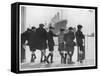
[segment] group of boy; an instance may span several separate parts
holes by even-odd
[[[40,61],[41,63],[44,62],[51,63],[55,62],[53,60],[53,56],[54,56],[53,54],[55,49],[54,48],[55,45],[54,40],[53,38],[56,37],[58,37],[58,50],[61,57],[61,64],[67,64],[65,63],[71,64],[75,62],[72,61],[72,57],[74,53],[74,46],[78,45],[77,46],[78,50],[77,49],[78,54],[77,59],[78,62],[82,63],[85,58],[85,47],[83,46],[84,42],[82,41],[85,41],[85,37],[82,32],[81,29],[82,29],[82,25],[78,25],[77,27],[77,31],[74,31],[74,28],[70,27],[67,29],[67,33],[66,31],[65,33],[66,29],[62,28],[61,27],[60,32],[59,34],[55,34],[53,31],[55,30],[55,28],[51,26],[49,27],[49,31],[47,32],[44,28],[44,24],[40,24],[39,26],[40,27],[36,29],[35,27],[32,27],[32,29],[29,34],[28,32],[26,36],[23,37],[22,37],[23,39],[22,38],[22,42],[24,38],[24,45],[25,43],[25,37],[26,37],[27,42],[28,40],[27,46],[28,44],[32,53],[31,56],[31,62],[34,62],[36,58],[35,52],[37,48],[38,49],[41,51],[41,57]],[[47,47],[49,49],[49,53],[46,57],[46,51]],[[75,39],[76,37],[76,41],[75,43]],[[22,35],[23,36],[24,32]]]

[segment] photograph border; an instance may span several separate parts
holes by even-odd
[[[98,27],[97,22],[97,12],[98,8],[97,7],[87,6],[83,6],[77,5],[79,6],[73,5],[68,5],[54,4],[49,4],[37,3],[33,3],[19,2],[15,2],[17,3],[12,3],[11,6],[11,72],[18,73],[25,73],[40,72],[46,72],[61,71],[72,70],[76,70],[91,69],[97,69],[98,63],[97,65],[98,60],[97,62],[98,59],[97,56],[98,58],[97,47],[98,49],[97,45],[98,47],[97,42],[98,39],[97,38],[98,33],[97,35],[97,25]],[[54,7],[60,7],[67,8],[65,7],[72,8],[87,9],[94,9],[95,11],[95,66],[80,67],[70,68],[58,68],[54,69],[56,68],[52,69],[43,69],[39,70],[41,69],[35,70],[28,70],[20,71],[19,65],[20,67],[19,62],[19,36],[20,22],[20,5],[26,5],[35,6],[39,6]]]

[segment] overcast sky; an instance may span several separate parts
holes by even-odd
[[[64,8],[50,7],[36,6],[25,6],[26,10],[26,20],[25,24],[26,28],[31,27],[29,26],[34,26],[39,27],[37,26],[41,23],[43,23],[47,22],[47,25],[50,21],[58,11],[61,12],[62,10],[63,14],[62,12],[62,18],[68,20],[67,26],[69,27],[70,26],[75,27],[79,24],[83,25],[84,26],[83,30],[86,35],[88,33],[89,34],[93,32],[94,32],[95,28],[95,12],[92,8],[91,10],[89,9],[84,9],[70,8]]]

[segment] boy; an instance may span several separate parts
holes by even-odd
[[[44,28],[44,24],[39,24],[39,28],[36,29],[37,43],[36,44],[37,50],[38,48],[41,52],[41,56],[40,63],[43,63],[41,62],[45,63],[46,61],[46,56],[47,42],[47,32]]]
[[[73,30],[72,26],[71,28],[70,26],[68,30],[70,30],[64,35],[64,39],[67,53],[69,57],[68,60],[68,64],[72,64],[73,62],[72,63],[72,58],[74,51],[75,41],[74,43],[75,36]]]
[[[36,45],[37,41],[36,38],[37,40],[36,33],[36,28],[34,27],[32,27],[29,39],[29,43],[30,51],[32,52],[31,57],[31,62],[34,62],[36,58],[35,51],[36,53]]]
[[[64,58],[65,57],[64,54],[64,29],[62,29],[64,28],[60,29],[60,32],[58,36],[58,41],[59,45],[58,48],[61,58],[61,63],[65,63]]]
[[[47,63],[53,63],[53,56],[54,46],[54,42],[53,37],[56,36],[58,36],[53,33],[54,28],[51,26],[49,27],[48,38],[48,42],[49,52],[50,52],[47,57]],[[50,57],[50,62],[49,60]]]
[[[85,50],[83,44],[83,39],[85,42],[85,38],[82,32],[81,33],[82,25],[78,25],[77,28],[78,29],[76,33],[76,38],[78,49],[78,60],[76,60],[80,62],[81,64],[85,58]]]

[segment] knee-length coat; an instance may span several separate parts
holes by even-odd
[[[35,51],[37,47],[36,43],[37,45],[37,40],[36,31],[31,31],[30,36],[28,42],[29,46],[31,51]]]
[[[75,42],[74,41],[75,37],[74,32],[70,31],[64,35],[64,40],[66,44],[65,43],[66,47],[65,49],[67,50],[65,51],[73,51],[74,50]]]
[[[40,27],[36,29],[36,35],[37,39],[36,48],[40,50],[43,50],[47,48],[47,32],[44,28],[40,28]]]

